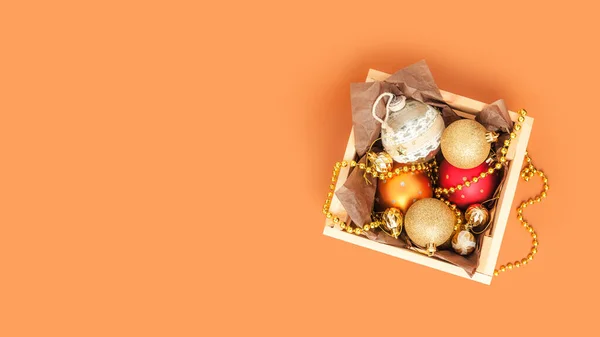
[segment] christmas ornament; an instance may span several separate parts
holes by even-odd
[[[389,208],[384,211],[382,218],[382,223],[380,227],[387,233],[397,239],[402,230],[403,222],[403,214],[399,209],[395,208]]]
[[[484,162],[488,158],[491,147],[491,142],[497,140],[498,135],[492,132],[487,132],[484,126],[474,120],[466,119],[462,119],[450,124],[444,131],[441,138],[441,149],[445,159],[457,168],[468,169],[476,167]]]
[[[454,212],[443,202],[437,199],[432,198],[420,199],[412,205],[408,210],[405,217],[405,229],[408,236],[413,243],[418,246],[427,250],[428,255],[433,255],[439,246],[445,243],[450,238],[454,231],[454,227],[457,222],[457,218]]]
[[[475,250],[476,246],[476,242],[475,237],[469,230],[463,229],[455,234],[452,239],[452,247],[455,252],[461,255],[467,255],[471,253]]]
[[[372,152],[368,152],[367,155],[369,161],[377,173],[381,173],[386,174],[392,171],[393,164],[393,160],[391,156],[386,152],[380,152],[376,154]]]
[[[487,209],[480,204],[471,204],[465,212],[465,218],[468,226],[473,227],[478,227],[483,225],[487,225],[489,221],[489,213]]]
[[[469,205],[483,202],[492,198],[501,178],[495,172],[487,163],[483,163],[476,167],[471,169],[461,169],[451,165],[448,161],[444,160],[440,165],[439,170],[439,186],[446,192],[451,192],[447,197],[449,201],[455,204],[461,209],[466,209]]]
[[[397,208],[403,212],[406,212],[410,206],[416,201],[423,198],[429,198],[433,196],[433,192],[430,181],[425,172],[410,171],[406,172],[402,171],[400,174],[386,180],[379,180],[376,195],[376,209],[381,211],[390,208]],[[400,167],[400,163],[394,166],[394,171]]]
[[[397,96],[390,93],[383,93],[378,97],[373,106],[372,113],[373,117],[382,124],[381,138],[385,151],[391,155],[396,162],[403,163],[419,163],[428,161],[433,158],[439,149],[440,142],[445,125],[441,114],[433,107],[413,99],[406,99],[403,95]],[[376,115],[376,105],[385,97],[389,98],[386,105],[386,114],[383,120]]]
[[[465,216],[466,222],[461,230],[454,234],[452,241],[452,247],[455,252],[461,255],[469,255],[475,250],[477,243],[474,234],[470,231],[475,227],[488,224],[489,220],[489,213],[487,209],[480,204],[471,204],[465,212]]]

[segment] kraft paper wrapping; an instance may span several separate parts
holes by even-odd
[[[371,221],[371,212],[373,206],[377,184],[377,178],[372,177],[372,175],[364,175],[364,171],[355,168],[350,173],[344,185],[336,191],[336,195],[346,211],[354,223],[363,224]],[[366,163],[366,156],[362,157],[359,163]],[[371,183],[366,183],[366,179]]]
[[[491,104],[485,106],[481,112],[476,116],[475,120],[485,126],[488,131],[502,132],[506,133],[510,133],[513,127],[513,123],[503,100],[498,100]]]
[[[355,146],[359,162],[366,163],[366,153],[375,140],[380,137],[381,124],[372,117],[372,106],[378,96],[384,92],[390,92],[397,95],[402,94],[409,98],[437,107],[442,114],[446,126],[457,120],[461,119],[443,100],[442,96],[425,61],[420,61],[397,72],[384,81],[380,81],[364,83],[352,83],[351,88],[352,117],[355,137]],[[336,195],[347,212],[353,223],[361,225],[371,221],[371,213],[373,209],[377,183],[377,179],[367,175],[370,184],[365,181],[364,171],[354,168],[350,173],[344,185],[336,191]],[[495,146],[499,149],[511,130],[513,125],[503,100],[498,100],[492,104],[486,105],[475,119],[489,130],[497,132],[501,135]],[[478,244],[475,252],[465,257],[455,253],[451,249],[449,243],[443,245],[449,250],[440,250],[435,253],[435,257],[461,267],[472,276],[479,265],[479,256],[484,234],[476,235]],[[367,238],[382,243],[398,247],[417,250],[408,239],[404,232],[397,240],[380,231],[362,232]],[[376,113],[382,120],[385,116],[385,101],[376,107]],[[491,207],[490,214],[490,221],[495,221],[495,200],[485,205]],[[496,196],[504,184],[506,170],[502,170],[503,178],[499,185]],[[491,226],[485,232],[491,231]]]

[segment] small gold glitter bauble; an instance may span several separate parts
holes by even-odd
[[[475,121],[467,119],[463,119],[454,122],[447,127],[442,134],[441,141],[441,150],[445,159],[456,168],[467,169],[473,168],[483,163],[488,157],[492,145],[488,141],[486,135],[487,131],[483,125]]]
[[[392,171],[393,161],[392,157],[386,152],[380,152],[376,154],[372,152],[368,152],[367,156],[371,164],[375,169],[379,173],[385,174]]]
[[[382,220],[383,220],[382,228],[389,234],[395,238],[398,238],[402,230],[403,222],[403,214],[399,209],[395,208],[389,208],[384,211]]]
[[[456,214],[443,202],[434,198],[427,198],[416,201],[408,210],[405,216],[405,229],[408,236],[413,243],[419,247],[427,249],[428,255],[432,255],[438,249],[436,248],[449,240],[454,231],[454,226],[456,223]]]
[[[468,224],[474,227],[485,225],[489,222],[489,213],[487,209],[480,204],[471,204],[465,212],[465,218]]]
[[[476,241],[474,235],[470,231],[466,230],[461,230],[454,235],[452,239],[452,247],[455,252],[461,255],[467,255],[471,253],[475,250],[476,246]]]

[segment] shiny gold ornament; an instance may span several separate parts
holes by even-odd
[[[471,204],[465,212],[465,217],[467,224],[471,227],[477,227],[487,225],[489,221],[489,213],[487,209],[480,204]]]
[[[420,163],[430,161],[439,150],[440,138],[445,126],[443,118],[438,110],[434,107],[413,99],[402,96],[396,96],[391,93],[382,93],[374,103],[372,114],[375,119],[382,124],[381,137],[384,150],[391,155],[396,162],[403,163]],[[387,97],[386,112],[384,119],[380,119],[375,112],[377,104]]]
[[[402,230],[403,222],[403,214],[399,209],[395,208],[389,208],[384,211],[382,219],[382,224],[381,228],[387,233],[394,237],[394,238],[398,238]]]
[[[455,167],[463,169],[470,169],[479,166],[488,158],[491,147],[490,141],[494,140],[494,137],[488,133],[484,126],[473,120],[463,119],[450,124],[444,131],[441,138],[441,149],[445,159]]]
[[[405,216],[405,229],[408,236],[413,243],[418,246],[426,249],[429,256],[433,255],[439,246],[443,244],[450,239],[454,231],[454,226],[456,223],[456,215],[445,203],[437,199],[431,198],[427,198],[416,201],[408,210]]]
[[[368,152],[367,157],[375,171],[379,173],[386,174],[392,171],[393,161],[392,157],[388,153],[384,152],[380,152],[376,154],[372,152]]]
[[[476,246],[476,242],[475,237],[469,230],[463,229],[455,234],[452,239],[452,247],[455,252],[461,255],[469,255],[475,250]]]
[[[531,204],[530,200],[522,203],[517,209],[517,217],[523,227],[530,232],[533,239],[532,246],[529,253],[526,258],[521,259],[520,264],[521,266],[525,266],[532,261],[537,253],[537,248],[539,245],[535,231],[531,225],[523,218],[523,210],[529,205]],[[526,182],[531,177],[536,174],[543,178],[544,186],[544,191],[533,200],[537,200],[538,196],[542,198],[547,196],[546,192],[548,188],[547,179],[544,173],[536,168],[532,163],[530,156],[526,152],[525,158],[528,164],[522,171],[522,177]],[[498,275],[499,273],[511,269],[506,269],[503,265],[494,271],[494,275]],[[521,110],[521,115],[523,116],[527,113],[523,110]],[[519,267],[518,262],[517,262],[512,266]],[[515,122],[515,129],[518,124]]]
[[[375,199],[376,203],[376,210],[383,211],[388,208],[396,208],[405,213],[408,209],[416,200],[424,198],[429,198],[433,196],[433,191],[431,182],[425,172],[406,172],[403,170],[400,174],[386,180],[379,180]],[[396,164],[394,168],[398,168],[400,164]]]

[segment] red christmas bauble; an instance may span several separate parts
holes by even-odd
[[[463,184],[462,190],[457,190],[453,193],[449,194],[448,200],[457,205],[460,209],[465,210],[469,205],[482,202],[491,199],[500,181],[500,177],[496,171],[492,174],[487,174],[484,179],[478,176],[483,172],[487,172],[490,166],[485,162],[474,168],[468,169],[461,169],[452,165],[445,159],[439,167],[439,185],[443,188],[448,188]],[[470,181],[475,177],[479,177],[479,182],[473,183],[468,187],[463,185],[466,181]]]

